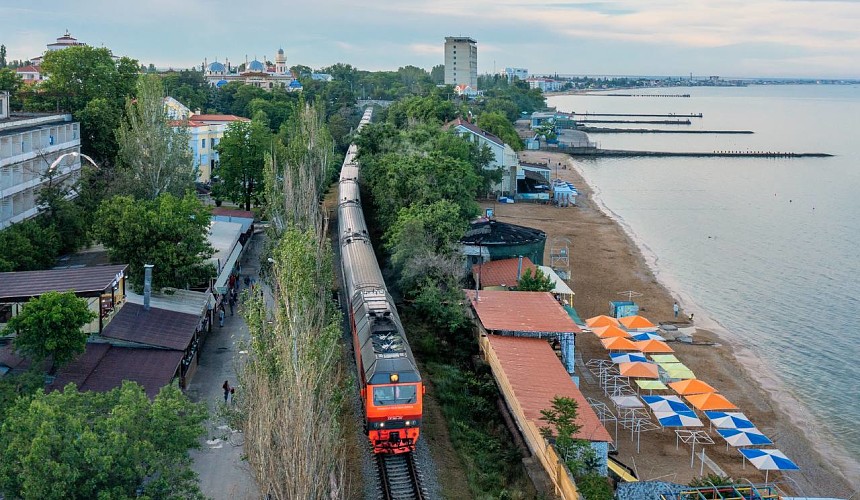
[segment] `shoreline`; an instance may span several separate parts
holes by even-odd
[[[850,495],[860,484],[851,484],[850,473],[857,465],[854,458],[834,441],[816,437],[826,435],[824,425],[810,429],[806,422],[816,421],[773,372],[753,373],[765,364],[740,336],[728,330],[709,314],[686,293],[682,285],[660,268],[659,259],[623,220],[603,203],[599,190],[588,184],[579,164],[567,155],[542,151],[534,153],[566,163],[568,169],[559,171],[560,175],[579,187],[583,199],[577,212],[592,208],[609,221],[611,227],[595,232],[604,252],[611,247],[628,247],[609,250],[626,252],[626,260],[615,264],[623,268],[619,272],[633,275],[636,279],[630,286],[644,287],[648,297],[642,297],[643,315],[656,322],[672,318],[662,316],[656,311],[671,311],[671,302],[677,299],[685,313],[695,312],[696,336],[721,343],[719,347],[710,351],[696,351],[696,360],[685,354],[678,356],[703,379],[715,385],[775,441],[774,447],[782,450],[800,466],[801,470],[786,475],[799,484],[799,493],[810,494]],[[575,289],[578,293],[574,304],[582,318],[605,313],[600,299],[583,301],[579,294],[596,293],[612,301],[614,293],[606,288],[597,292],[579,286],[578,270],[571,261]],[[600,269],[600,262],[613,259],[596,255],[582,259],[586,269]],[[755,469],[748,468],[741,473],[753,476]],[[577,218],[574,212],[554,212]],[[707,449],[717,448],[725,444],[719,441]],[[789,481],[780,486],[796,489]],[[577,243],[575,239],[572,255],[577,254]],[[727,470],[734,478],[740,477]]]

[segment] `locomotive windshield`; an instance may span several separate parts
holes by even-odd
[[[375,405],[380,406],[402,404],[410,404],[416,402],[417,392],[417,385],[395,385],[393,386],[378,386],[373,388],[373,401]]]

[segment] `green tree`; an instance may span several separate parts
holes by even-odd
[[[588,441],[574,437],[582,427],[576,423],[578,416],[578,402],[574,399],[567,397],[555,396],[552,401],[552,408],[541,410],[541,419],[549,424],[540,428],[541,435],[554,445],[558,453],[564,460],[574,477],[578,477],[592,471],[587,467],[593,460],[594,452]]]
[[[0,91],[8,91],[11,95],[17,92],[21,86],[23,81],[21,77],[14,69],[6,68],[0,68]]]
[[[153,199],[164,193],[181,196],[193,188],[194,175],[192,151],[189,146],[190,134],[185,126],[172,126],[169,122],[163,100],[163,89],[160,78],[156,75],[142,75],[138,82],[136,100],[127,99],[125,117],[116,133],[119,147],[118,158],[121,164],[118,180],[124,193],[132,194],[139,198]]]
[[[485,113],[478,116],[478,126],[502,139],[506,143],[512,147],[515,151],[519,151],[523,149],[523,143],[512,124],[504,114],[497,112]]]
[[[81,328],[97,317],[94,312],[90,311],[86,300],[77,298],[73,292],[52,292],[31,299],[25,304],[20,313],[9,320],[5,330],[6,335],[17,332],[14,342],[15,349],[38,363],[48,358],[53,359],[52,370],[65,365],[79,354],[84,352],[88,335]]]
[[[117,196],[104,201],[96,213],[95,219],[101,221],[94,227],[96,238],[106,246],[113,261],[127,263],[129,267],[129,278],[136,287],[143,284],[144,264],[154,264],[153,283],[154,288],[170,287],[183,288],[203,283],[215,273],[207,259],[212,256],[213,250],[208,241],[210,218],[209,210],[190,192],[182,199],[166,193],[153,200],[136,200],[129,196]]]
[[[439,85],[444,83],[444,75],[445,69],[444,64],[434,65],[430,72],[430,78],[434,84]]]
[[[74,252],[87,242],[87,230],[88,226],[84,212],[79,205],[69,199],[79,186],[79,182],[71,182],[62,172],[55,170],[46,173],[43,179],[43,184],[38,191],[37,204],[40,216],[36,220],[47,234],[54,233],[58,239],[58,253]]]
[[[117,149],[114,132],[119,125],[125,98],[133,94],[139,71],[138,62],[125,57],[115,60],[109,49],[86,46],[75,46],[59,51],[48,51],[40,67],[50,78],[39,84],[39,93],[34,97],[36,105],[50,109],[59,107],[72,113],[73,117],[81,122],[82,151],[95,159],[103,168],[113,164]],[[90,103],[97,100],[101,102],[95,105]]]
[[[527,291],[550,292],[555,288],[554,284],[550,277],[544,274],[539,268],[535,268],[534,273],[533,273],[531,268],[524,271],[518,283],[517,288],[518,291]]]
[[[191,403],[175,385],[165,386],[151,402],[141,386],[127,380],[119,387],[105,393],[78,391],[74,384],[48,394],[40,390],[30,397],[20,397],[2,425],[3,440],[0,444],[0,491],[8,498],[76,499],[105,498],[202,498],[195,476],[189,467],[188,449],[199,447],[199,437],[203,434],[206,411],[202,405]]]
[[[5,45],[0,45],[0,69],[5,68],[6,68],[7,64],[7,60],[6,58],[7,54],[7,50]]]
[[[252,201],[263,189],[263,168],[265,156],[272,146],[272,138],[264,113],[258,113],[251,122],[236,121],[230,124],[217,147],[219,153],[220,163],[217,173],[219,181],[215,186],[214,196],[228,198],[235,203],[241,202],[246,210],[250,210]]]
[[[36,270],[49,268],[53,266],[61,245],[60,238],[53,226],[47,226],[34,219],[17,223],[0,232],[0,246],[3,250],[0,254],[0,272]]]

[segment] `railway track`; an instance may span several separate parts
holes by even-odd
[[[427,497],[421,485],[421,476],[412,453],[394,455],[376,455],[382,489],[382,498],[386,500],[425,500]]]

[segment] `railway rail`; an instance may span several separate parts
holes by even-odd
[[[413,452],[393,455],[376,455],[382,489],[382,498],[386,500],[425,500],[427,496],[421,484],[421,473],[417,466]]]

